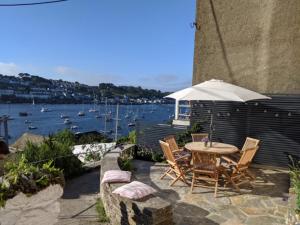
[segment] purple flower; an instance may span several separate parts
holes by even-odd
[[[206,137],[202,139],[202,142],[208,142],[210,140]]]

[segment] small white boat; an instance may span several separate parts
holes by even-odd
[[[125,118],[129,118],[129,115],[127,114],[126,113]]]
[[[129,122],[128,127],[134,127],[135,125],[135,123],[130,123]]]
[[[28,126],[28,129],[31,130],[37,129],[37,127],[33,126],[29,125],[31,126]]]
[[[70,117],[64,114],[62,114],[60,115],[61,119],[65,119]]]
[[[101,115],[96,115],[95,118],[101,118]]]
[[[45,107],[42,107],[41,110],[41,112],[49,112],[49,109]]]
[[[89,112],[92,113],[98,112],[98,110],[96,109],[89,109]]]
[[[69,119],[65,119],[64,122],[65,125],[68,125],[72,123]]]
[[[32,122],[28,120],[25,120],[24,123],[26,124],[30,124]]]
[[[79,111],[78,114],[78,116],[85,116],[85,115],[84,111]]]
[[[74,125],[70,127],[72,130],[75,130],[79,128],[78,126]]]

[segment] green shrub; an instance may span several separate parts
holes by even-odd
[[[33,194],[43,189],[51,184],[59,184],[64,185],[64,181],[62,171],[58,169],[53,166],[53,161],[51,161],[44,163],[39,167],[31,164],[26,160],[25,155],[22,155],[19,161],[15,162],[6,162],[5,167],[4,174],[0,183],[0,207],[4,207],[5,203],[7,199],[12,198],[20,192],[22,192],[25,194]]]
[[[135,154],[135,159],[138,159],[147,161],[156,162],[160,162],[164,161],[164,158],[162,153],[159,153],[141,146],[139,146]]]
[[[192,127],[186,131],[187,132],[181,133],[176,135],[177,142],[180,147],[182,147],[187,143],[192,141],[191,133],[192,134],[193,133],[199,133],[203,131],[203,126],[202,128],[201,123],[194,123]]]
[[[102,156],[101,158],[101,154],[102,153],[98,152],[87,151],[84,159],[86,159],[84,160],[88,162],[93,161],[97,161],[101,160]]]
[[[106,214],[105,209],[103,203],[101,199],[98,199],[96,205],[96,209],[98,214],[99,220],[99,222],[104,223],[106,223],[110,221]]]
[[[116,142],[117,145],[122,144],[136,144],[136,131],[134,130],[132,131],[127,135],[129,136],[123,136],[117,140],[117,144]]]
[[[76,139],[75,134],[70,131],[66,129],[63,130],[51,135],[50,136],[49,138],[56,141],[60,143],[63,143],[69,146],[72,146],[76,144]]]
[[[294,188],[295,192],[297,196],[296,201],[296,212],[300,213],[300,161],[296,162],[290,157],[292,164],[291,166],[290,164],[290,176],[292,188]]]
[[[66,177],[72,177],[78,175],[82,173],[82,164],[80,160],[72,153],[71,141],[59,142],[64,139],[57,139],[51,137],[45,140],[42,144],[37,145],[29,142],[26,146],[23,152],[22,152],[27,160],[31,163],[35,163],[40,166],[42,164],[46,161],[53,160],[54,166],[57,168],[61,169]]]
[[[120,157],[119,159],[119,163],[118,161],[121,170],[129,171],[133,171],[134,168],[133,167],[132,160],[134,159],[130,158],[126,158],[128,157],[124,158]]]
[[[78,137],[76,137],[75,142],[76,145],[88,144],[95,143],[104,143],[111,142],[112,140],[111,138],[107,137],[106,136],[101,134],[96,134],[92,133],[90,134],[85,134],[81,135]]]

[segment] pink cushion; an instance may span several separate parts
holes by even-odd
[[[123,197],[136,200],[147,196],[156,192],[157,191],[150,186],[141,182],[137,181],[134,181],[130,183],[122,186],[113,191],[114,194],[118,194]]]
[[[109,170],[105,172],[101,183],[126,183],[130,182],[131,176],[131,172],[127,171],[117,170]]]

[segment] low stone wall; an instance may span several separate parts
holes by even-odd
[[[299,225],[300,223],[300,214],[298,214],[295,212],[296,204],[296,200],[297,196],[293,188],[290,188],[289,191],[288,208],[288,210],[286,218],[286,224],[289,225]]]
[[[103,203],[107,214],[110,218],[112,224],[119,225],[131,225],[135,224],[154,225],[169,225],[173,224],[172,215],[172,208],[171,204],[157,196],[152,196],[142,201],[135,201],[121,197],[112,193],[112,191],[121,186],[125,183],[116,183],[114,184],[100,184],[100,192]],[[119,170],[118,159],[120,155],[126,153],[126,151],[130,151],[133,146],[124,146],[123,150],[122,148],[117,148],[110,152],[106,154],[102,161],[101,166],[101,180],[104,173],[109,170]]]
[[[13,225],[17,224],[22,225],[53,225],[57,222],[60,209],[60,204],[58,200],[62,196],[63,192],[63,188],[59,185],[52,185],[41,191],[29,197],[22,193],[19,194],[13,198],[8,200],[4,208],[0,208],[0,225]]]

